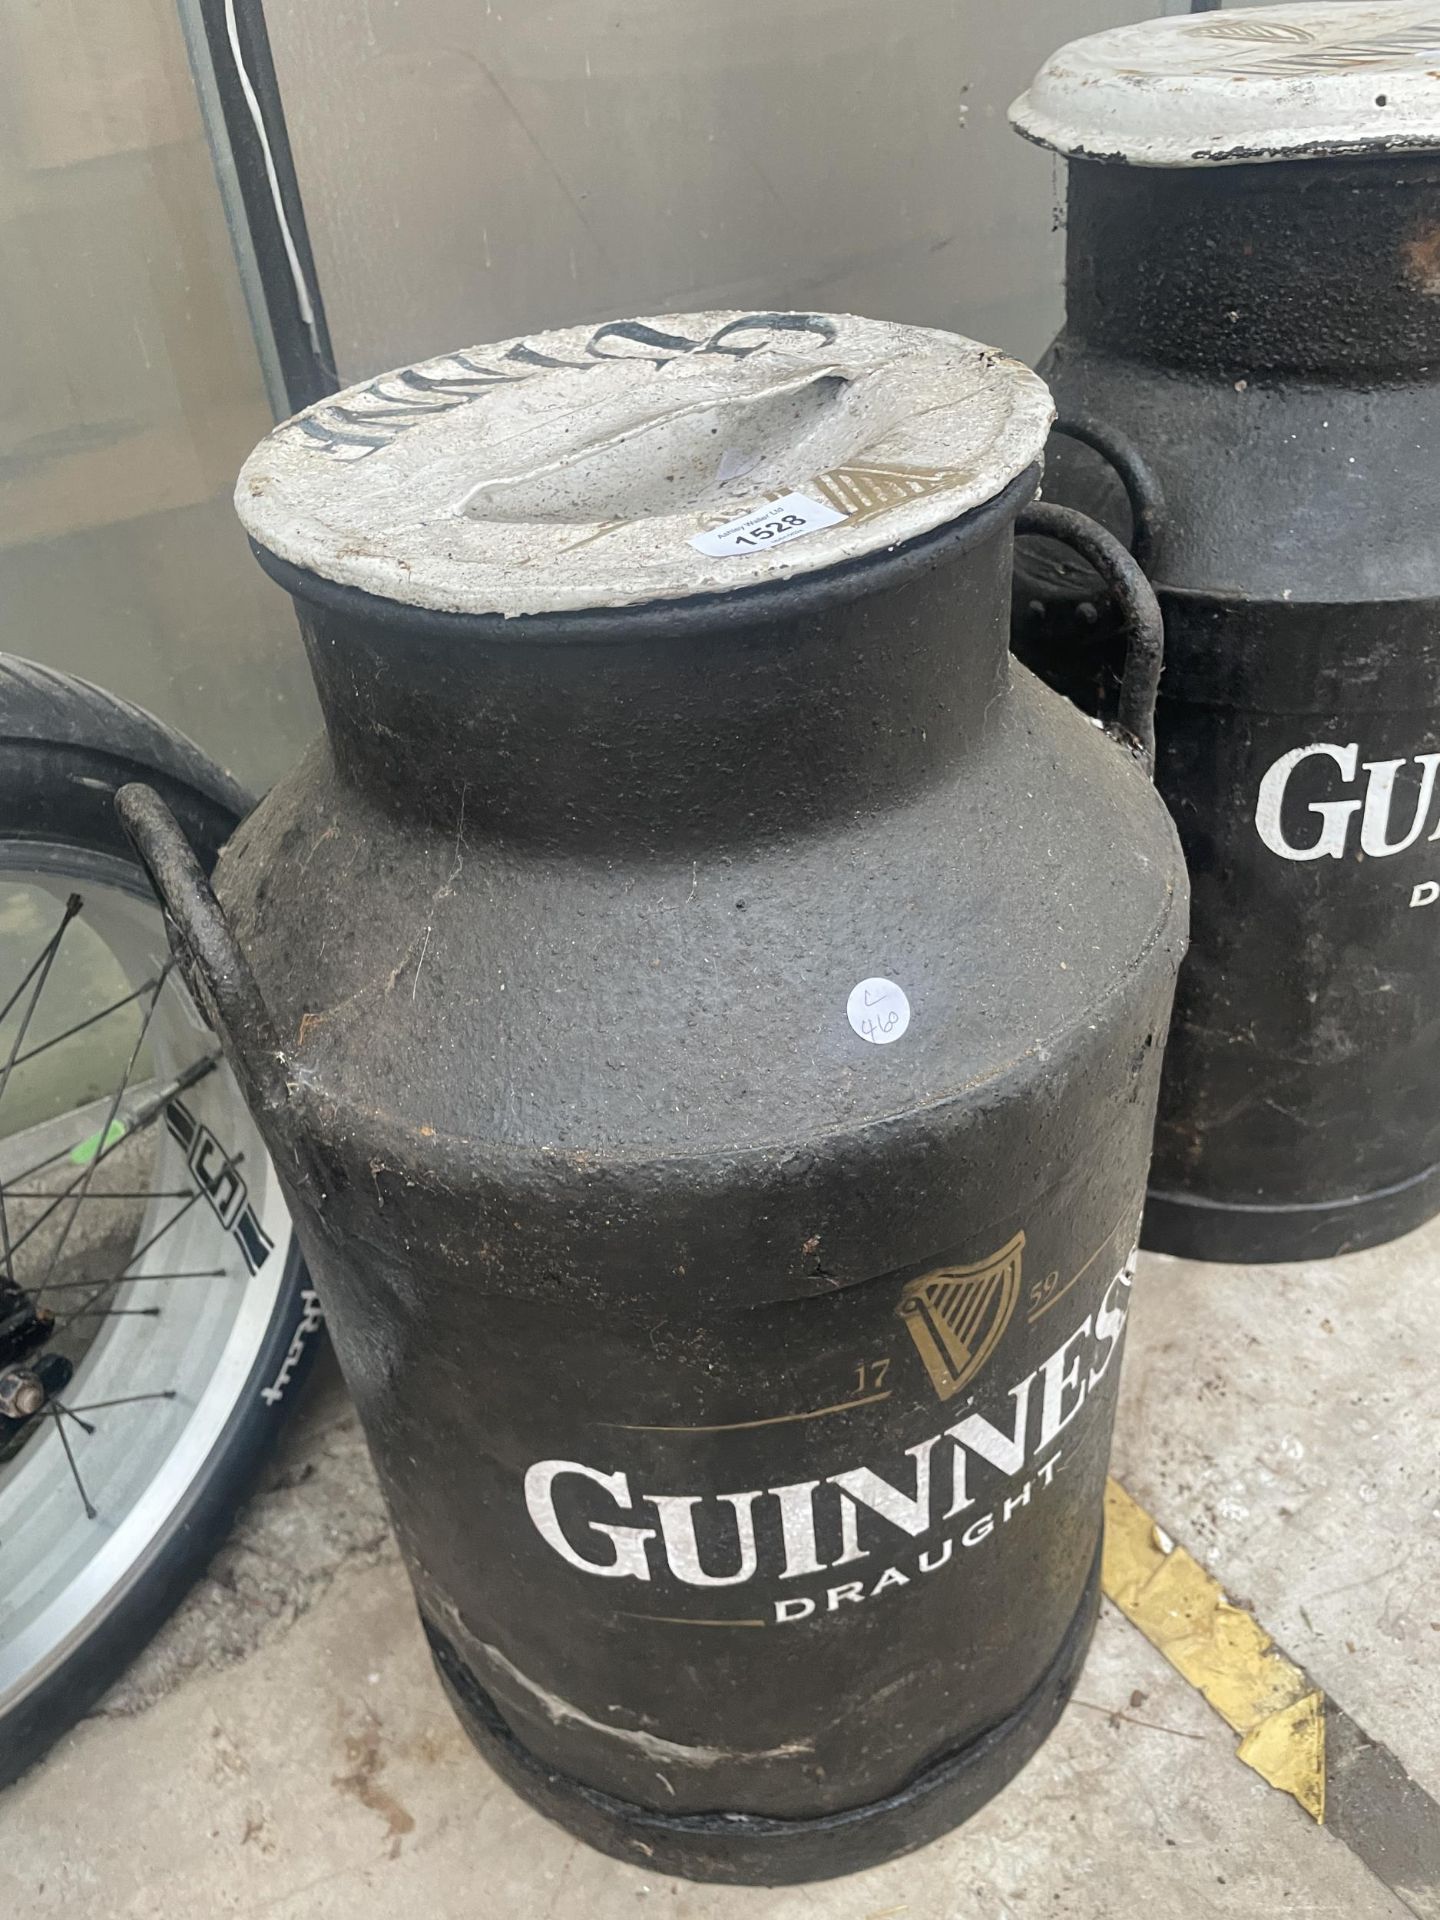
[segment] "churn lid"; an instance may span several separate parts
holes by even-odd
[[[1040,458],[1053,410],[1044,382],[1018,362],[955,334],[842,315],[710,312],[575,327],[444,355],[357,385],[277,426],[244,464],[235,495],[240,518],[257,544],[310,573],[415,607],[462,613],[530,614],[680,599],[820,570],[916,538],[991,499]]]
[[[1440,4],[1435,0],[1313,0],[1311,4],[1279,5],[1156,19],[1101,32],[1065,45],[1047,61],[1009,115],[1020,133],[1069,157],[1161,167],[1225,164],[1405,149],[1440,150]]]

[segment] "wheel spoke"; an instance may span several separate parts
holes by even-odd
[[[145,1189],[141,1190],[108,1190],[100,1192],[92,1191],[80,1196],[76,1196],[77,1200],[102,1201],[168,1200],[186,1198],[189,1190],[185,1189],[166,1191]],[[46,1189],[18,1190],[13,1187],[7,1190],[10,1201],[26,1201],[53,1200],[57,1197]],[[131,1137],[128,1131],[126,1137]]]
[[[163,1309],[156,1307],[134,1308],[92,1307],[86,1306],[58,1319],[55,1323],[54,1332],[58,1334],[81,1320],[93,1318],[134,1317],[159,1318]]]
[[[0,1011],[0,1022],[8,1017],[36,973],[43,967],[48,970],[65,929],[84,903],[79,895],[71,894],[67,900],[64,916],[56,933],[31,963]]]
[[[138,1274],[124,1273],[101,1280],[91,1279],[52,1283],[45,1290],[51,1295],[63,1292],[103,1289],[124,1283],[147,1284],[194,1278],[224,1278],[227,1272],[225,1268],[183,1270],[154,1274]]]
[[[40,1043],[19,1056],[13,1064],[17,1067],[22,1066],[48,1050],[140,999],[156,987],[158,981],[151,979],[121,999],[80,1021],[63,1032]]]
[[[97,1431],[96,1426],[80,1417],[80,1412],[57,1398],[52,1398],[50,1405],[61,1415],[71,1420],[88,1435],[94,1435]]]
[[[97,1511],[91,1502],[78,1468],[70,1441],[60,1413],[53,1401],[50,1407],[55,1423],[76,1487],[80,1494],[87,1518],[92,1520],[98,1517]]]
[[[67,928],[79,912],[83,903],[80,895],[72,893],[68,898],[58,927],[26,975],[20,986],[7,1002],[2,1017],[8,1016],[29,982],[34,983],[4,1067],[0,1072],[0,1102],[3,1097]],[[14,1256],[3,1183],[0,1183],[0,1254],[3,1258],[5,1279],[11,1289],[15,1289]]]
[[[176,1212],[147,1240],[134,1250],[126,1266],[131,1266],[163,1238],[183,1219],[203,1196],[198,1188]],[[110,1288],[129,1280],[143,1279],[145,1277],[125,1273],[111,1280],[98,1283],[89,1283],[93,1288],[89,1298],[96,1301]],[[57,1321],[57,1331],[85,1315],[83,1309]],[[236,1158],[231,1164],[238,1167],[243,1162],[243,1155]],[[38,1299],[39,1289],[34,1296]]]
[[[174,1098],[211,1072],[219,1063],[220,1055],[204,1056],[170,1082],[137,1110],[127,1121],[125,1132],[113,1142],[101,1146],[90,1164],[92,1168],[135,1137],[158,1118]],[[77,1175],[61,1193],[53,1198],[51,1205],[14,1240],[14,1250],[18,1251],[75,1192],[86,1176],[82,1173]],[[74,1151],[74,1146],[61,1149],[25,1170],[18,1178],[25,1180]]]
[[[123,1396],[87,1403],[79,1407],[66,1409],[72,1416],[152,1400],[172,1400],[178,1397],[176,1388],[169,1388],[150,1392]]]
[[[173,965],[173,960],[162,967],[154,992],[145,1011],[135,1043],[125,1070],[115,1091],[99,1135],[101,1151],[109,1140],[111,1128],[138,1060],[159,1000]],[[43,1293],[45,1285],[54,1273],[78,1214],[80,1204],[75,1201],[53,1245],[39,1288],[33,1292]],[[88,1191],[100,1158],[98,1150],[86,1166],[82,1178],[81,1195]],[[0,1081],[0,1095],[3,1095],[3,1081]]]

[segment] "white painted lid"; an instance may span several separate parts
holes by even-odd
[[[815,571],[915,538],[990,500],[1040,457],[1054,409],[1043,381],[1020,363],[954,334],[847,316],[710,312],[576,327],[442,356],[353,387],[278,426],[246,461],[236,489],[237,512],[252,538],[281,558],[330,580],[420,608],[507,616],[672,600]]]
[[[1311,4],[1265,6],[1157,19],[1101,32],[1064,46],[1044,64],[1029,89],[1011,108],[1010,121],[1026,136],[1067,156],[1159,167],[1182,167],[1403,149],[1440,149],[1440,4],[1435,0],[1316,0]]]

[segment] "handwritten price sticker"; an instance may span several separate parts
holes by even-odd
[[[688,544],[703,554],[714,557],[732,557],[752,554],[766,548],[779,546],[809,533],[841,523],[848,516],[827,503],[799,492],[793,492],[765,506],[718,528],[692,536]]]
[[[854,1032],[870,1044],[887,1045],[901,1038],[910,1025],[911,1007],[903,988],[888,979],[873,977],[859,982],[850,993],[847,1004],[847,1016]]]

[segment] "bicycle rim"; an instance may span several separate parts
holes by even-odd
[[[236,1083],[168,956],[160,909],[131,866],[86,850],[0,842],[0,1345],[0,1719],[67,1659],[123,1598],[177,1528],[223,1445],[283,1299],[292,1228],[275,1174]]]

